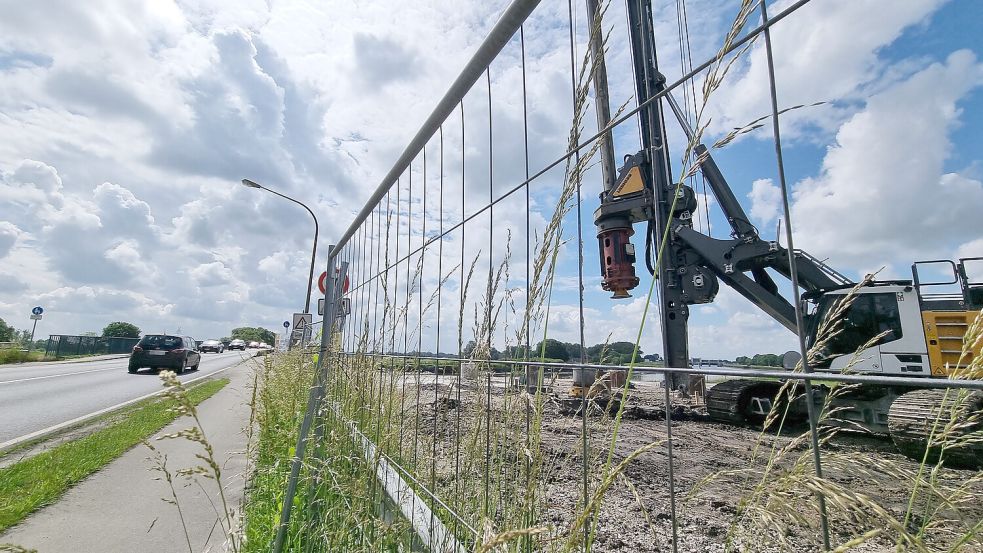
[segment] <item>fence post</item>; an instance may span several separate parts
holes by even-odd
[[[315,370],[314,381],[309,394],[307,408],[301,424],[284,499],[278,528],[273,547],[273,552],[278,553],[282,552],[290,520],[293,500],[296,493],[300,470],[304,458],[308,435],[316,409],[320,402],[324,384],[321,378],[321,371],[331,334],[324,328],[334,311],[333,300],[335,296],[335,279],[328,278],[325,298],[332,300],[329,305],[325,305],[320,352]],[[347,264],[342,264],[341,279],[347,271]],[[334,258],[330,256],[328,269],[332,271]]]

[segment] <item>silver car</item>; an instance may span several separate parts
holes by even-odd
[[[212,352],[217,353],[223,353],[225,349],[225,345],[221,342],[217,340],[205,340],[199,347],[199,351],[202,353]]]

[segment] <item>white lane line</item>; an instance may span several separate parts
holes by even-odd
[[[139,401],[162,394],[167,390],[162,389],[155,392],[138,397],[58,424],[0,443],[0,452],[17,446],[27,441],[43,437],[87,420],[118,409]],[[240,365],[254,357],[242,358],[242,361],[192,379],[182,380],[182,384],[186,385],[215,375]]]
[[[0,381],[0,385],[37,380],[67,376],[112,370],[120,370],[120,367],[109,367],[109,368],[86,370],[88,371],[81,371],[51,375],[33,377],[4,381]]]

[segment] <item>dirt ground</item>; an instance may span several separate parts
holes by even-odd
[[[730,551],[821,551],[820,531],[812,497],[802,486],[798,491],[782,489],[793,480],[767,486],[780,492],[771,497],[773,507],[789,500],[789,514],[768,532],[761,516],[737,519],[739,504],[750,497],[753,486],[759,483],[772,446],[782,447],[809,430],[806,424],[784,429],[781,435],[756,428],[741,428],[709,421],[699,401],[672,394],[673,481],[676,501],[678,551],[725,551],[727,541],[736,539]],[[668,448],[662,444],[631,461],[624,473],[626,479],[614,484],[605,497],[598,522],[596,551],[627,552],[671,551],[672,526]],[[902,456],[887,437],[840,432],[821,449],[826,464],[824,476],[864,499],[868,498],[897,520],[904,519],[910,495],[910,480],[898,475],[917,473],[919,463]],[[562,379],[553,383],[552,396],[561,400],[546,415],[542,435],[544,451],[570,461],[560,465],[548,483],[549,509],[546,522],[562,527],[569,524],[582,493],[582,463],[580,455],[581,418],[563,405],[570,383]],[[615,465],[640,447],[667,440],[663,388],[656,382],[638,383],[627,403],[625,418],[619,432],[614,457]],[[837,505],[829,506],[832,548],[875,528],[887,526],[871,505],[859,509],[860,514],[848,514]],[[974,490],[961,512],[964,528],[983,520],[981,472],[943,469],[937,475],[938,482],[956,486],[967,484]],[[611,425],[597,415],[588,418],[594,458],[589,465],[599,466],[610,442]],[[781,477],[800,458],[810,474],[813,466],[809,443],[806,439],[779,461],[773,473]],[[896,551],[893,540],[874,538],[851,551]],[[929,543],[947,540],[945,523],[930,534]],[[752,469],[741,475],[722,475],[708,482],[702,482],[717,472]],[[981,551],[970,544],[963,551]],[[757,462],[750,461],[757,446]],[[803,518],[795,523],[790,517],[797,515]],[[591,490],[600,484],[593,479]],[[785,541],[775,539],[780,532]]]
[[[675,496],[677,551],[689,552],[756,551],[821,551],[822,545],[815,495],[805,485],[812,482],[813,465],[807,425],[786,426],[781,434],[756,428],[731,426],[710,421],[700,400],[672,394],[673,487]],[[673,531],[664,393],[661,382],[633,382],[611,462],[615,465],[646,445],[658,444],[633,459],[603,497],[593,551],[616,552],[670,552]],[[886,530],[848,550],[866,552],[897,551],[887,520],[904,520],[918,463],[901,455],[887,437],[840,432],[821,448],[825,478],[839,489],[839,495],[828,498],[831,545],[834,549],[869,531]],[[544,464],[542,489],[547,500],[537,525],[550,527],[552,537],[565,534],[581,510],[583,492],[582,421],[579,401],[569,398],[570,378],[550,379],[545,398],[540,450]],[[416,408],[414,384],[420,382],[419,405],[422,416],[416,443],[428,443],[436,427],[441,450],[449,451],[455,442],[452,420],[500,421],[506,398],[515,406],[519,398],[528,398],[512,380],[498,375],[490,379],[478,377],[458,392],[456,375],[441,375],[436,382],[431,374],[407,385],[406,420]],[[939,520],[925,535],[926,544],[945,550],[983,518],[983,472],[939,468],[934,474],[930,465],[925,474],[940,488],[963,490],[956,503],[937,511],[931,520]],[[612,420],[596,405],[587,420],[589,441],[588,482],[591,493],[598,489],[611,438]],[[789,449],[774,461],[765,486],[767,493],[754,496],[755,486],[760,484],[772,450]],[[450,480],[454,474],[446,462],[438,462],[438,471]],[[983,551],[978,538],[957,551]],[[921,520],[915,515],[907,528],[917,534]],[[543,541],[543,551],[557,550],[558,542]],[[742,515],[748,503],[764,507]],[[482,404],[490,396],[492,409],[489,417]],[[513,493],[521,494],[522,484],[516,481]],[[939,509],[937,500],[930,510]]]

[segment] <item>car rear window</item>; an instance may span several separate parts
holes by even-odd
[[[182,347],[182,337],[162,335],[146,335],[141,339],[140,344],[143,347],[149,347],[158,349],[171,350]]]

